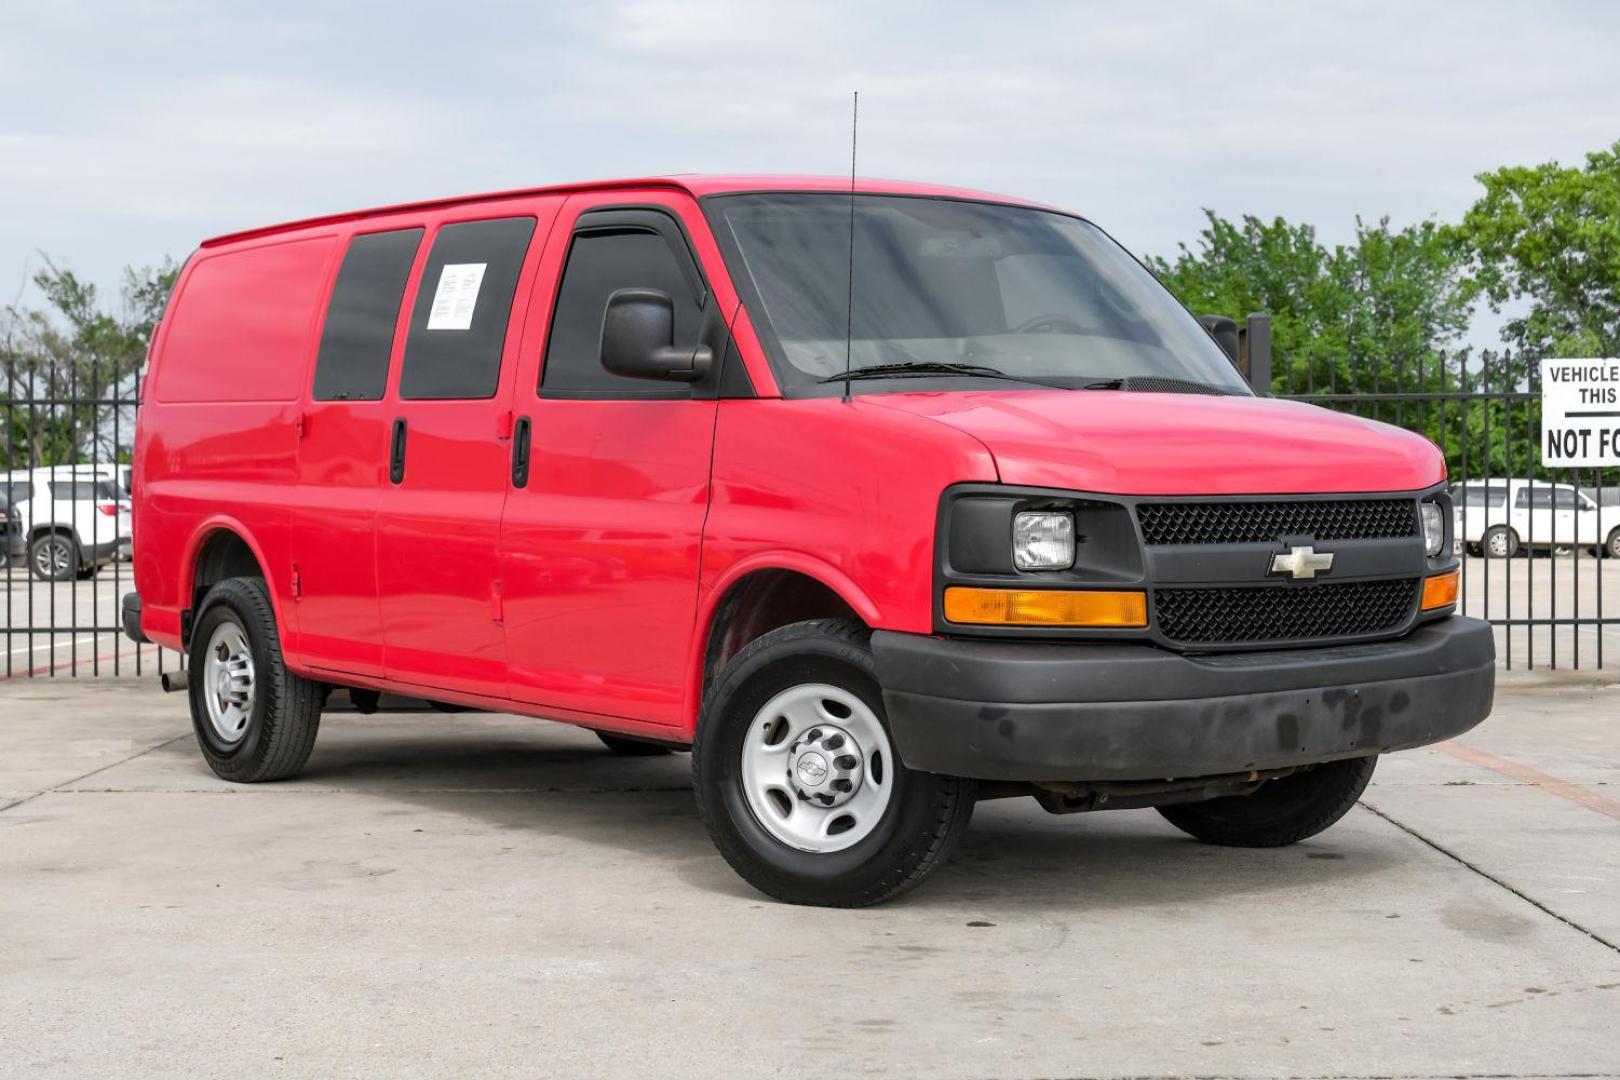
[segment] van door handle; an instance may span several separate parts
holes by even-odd
[[[403,480],[405,472],[405,461],[407,434],[406,420],[401,417],[395,419],[392,429],[390,460],[390,479],[393,484],[400,484]]]
[[[524,488],[528,481],[530,461],[531,421],[528,416],[518,418],[513,437],[512,462],[512,485],[517,488]]]

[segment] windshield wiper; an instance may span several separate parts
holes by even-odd
[[[911,361],[876,365],[852,369],[848,372],[823,377],[817,382],[826,383],[863,379],[897,377],[917,377],[929,375],[958,375],[1001,379],[1063,389],[1059,384],[1010,374],[989,366],[968,363],[933,361]]]
[[[1088,390],[1117,390],[1122,389],[1125,381],[1123,378],[1115,378],[1090,382],[1081,385],[1081,389]]]

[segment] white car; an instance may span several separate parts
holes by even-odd
[[[10,527],[6,536],[13,555],[25,556],[32,574],[40,580],[62,581],[93,576],[102,565],[128,554],[132,539],[131,505],[116,465],[48,467],[0,474],[0,493],[10,505]]]
[[[1601,506],[1575,486],[1523,479],[1469,481],[1452,489],[1457,537],[1471,550],[1478,550],[1490,558],[1506,558],[1529,550],[1584,547],[1620,559],[1620,506]]]

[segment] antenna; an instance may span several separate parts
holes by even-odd
[[[852,346],[854,265],[856,164],[858,128],[858,110],[859,90],[854,90],[853,95],[851,139],[851,160],[849,200],[848,236],[849,242],[848,287],[846,314],[846,359],[843,400],[847,404],[850,400],[850,378]]]

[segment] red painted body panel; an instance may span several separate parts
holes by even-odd
[[[681,740],[693,731],[710,623],[727,592],[757,570],[791,570],[821,581],[872,626],[926,634],[931,627],[933,532],[940,493],[954,482],[993,482],[1123,494],[1285,493],[1414,490],[1442,479],[1440,453],[1415,434],[1306,406],[1258,399],[1012,389],[783,399],[694,199],[743,190],[846,190],[841,178],[677,177],[515,192],[343,215],[211,240],[183,273],[172,310],[157,334],[136,444],[136,577],[147,634],[177,648],[198,550],[211,532],[226,527],[247,542],[268,578],[290,667],[313,677]],[[661,204],[680,216],[758,395],[753,400],[600,400],[538,397],[537,388],[556,286],[573,220],[592,206]],[[441,223],[531,213],[538,221],[515,297],[497,394],[488,401],[399,401],[396,385],[419,274]],[[386,396],[379,402],[310,402],[320,320],[343,251],[352,233],[410,225],[427,229],[400,312]],[[511,418],[533,419],[529,485],[510,487]],[[410,425],[405,483],[387,481],[389,426],[401,415]],[[937,186],[861,181],[860,190],[996,198]]]

